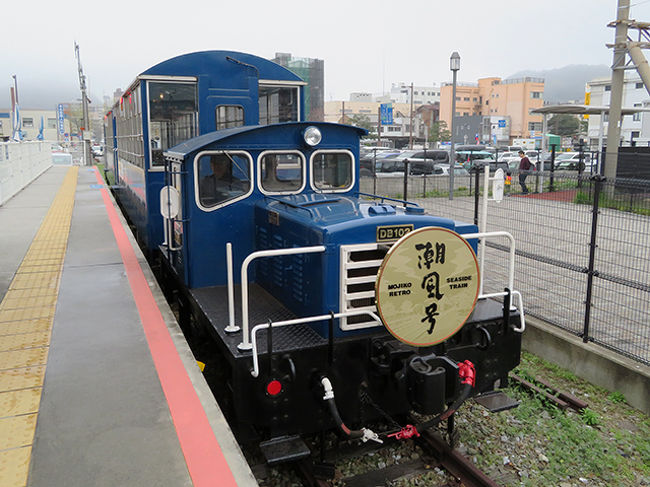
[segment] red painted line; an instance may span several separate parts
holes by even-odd
[[[190,475],[195,487],[218,486],[236,486],[235,479],[209,423],[208,419],[175,347],[132,246],[116,212],[106,188],[102,186],[101,191],[113,232],[123,261],[145,334],[162,388],[168,403],[171,415]],[[99,184],[104,185],[99,172],[95,169],[96,178]]]

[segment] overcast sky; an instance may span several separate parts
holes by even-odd
[[[82,62],[91,96],[98,102],[116,88],[125,88],[140,72],[161,61],[180,54],[209,49],[244,51],[271,59],[276,52],[291,52],[294,56],[318,58],[325,60],[325,100],[346,99],[352,91],[382,92],[389,89],[392,82],[404,81],[422,85],[450,81],[449,55],[457,50],[462,58],[458,81],[470,82],[485,76],[506,77],[520,70],[552,69],[571,64],[611,64],[612,53],[604,44],[613,42],[614,30],[605,26],[616,17],[617,0],[427,0],[386,0],[268,1],[248,0],[232,2],[187,0],[146,2],[111,0],[98,7],[95,2],[82,2],[33,0],[29,2],[6,1],[2,9],[3,44],[0,54],[0,107],[10,106],[9,89],[13,82],[11,74],[18,75],[20,104],[25,108],[52,108],[32,106],[45,96],[58,101],[71,101],[80,96],[73,42],[80,43]],[[650,22],[650,0],[631,0],[631,18]]]

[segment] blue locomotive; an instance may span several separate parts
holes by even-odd
[[[120,159],[120,128],[113,138],[119,163],[113,168],[124,186],[116,193],[130,216],[143,214],[136,226],[148,235],[143,244],[158,252],[165,282],[173,283],[180,308],[181,324],[191,336],[212,342],[211,366],[218,371],[213,389],[240,439],[257,439],[269,463],[298,459],[309,454],[300,435],[337,428],[346,437],[381,440],[392,434],[402,438],[451,416],[463,401],[473,395],[493,391],[506,381],[508,372],[520,362],[522,315],[510,305],[512,282],[504,293],[503,304],[482,293],[477,255],[477,226],[426,214],[417,204],[364,194],[359,191],[359,141],[365,130],[340,124],[300,121],[300,84],[294,79],[296,97],[289,104],[296,119],[278,123],[240,122],[228,127],[211,126],[162,151],[160,164],[151,170],[154,150],[146,143],[144,181],[128,177],[129,166]],[[427,423],[399,431],[373,432],[365,425],[380,417],[402,418],[412,410],[435,417]],[[229,53],[225,67],[242,69],[246,76],[262,75],[264,63],[257,59],[257,70],[252,69],[253,57]],[[146,189],[141,209],[129,214],[142,186]],[[260,98],[252,106],[263,106],[259,84],[248,95]],[[149,83],[146,73],[138,83]]]

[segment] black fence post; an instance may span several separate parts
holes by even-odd
[[[607,180],[599,175],[594,175],[591,179],[595,184],[593,196],[592,215],[592,222],[589,258],[587,272],[587,285],[585,305],[585,313],[583,335],[583,342],[587,343],[589,340],[589,331],[591,314],[593,283],[593,278],[599,274],[594,268],[598,222],[599,206],[599,200],[602,184]]]
[[[374,154],[373,155],[372,171],[373,177],[373,194],[376,195],[377,193],[377,179],[376,168],[376,164],[377,148],[373,149]]]
[[[423,198],[426,198],[426,188],[427,178],[426,171],[424,175],[423,173]]]
[[[556,145],[554,144],[552,145],[551,146],[551,156],[550,173],[549,188],[549,192],[553,192],[554,190],[554,179],[555,159],[555,155]]]
[[[405,158],[404,163],[404,190],[403,197],[404,201],[408,201],[408,184],[409,164],[409,160]],[[406,203],[404,205],[406,208]]]

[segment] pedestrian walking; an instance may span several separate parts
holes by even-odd
[[[519,183],[522,190],[522,194],[528,194],[529,192],[527,187],[525,183],[526,178],[528,175],[530,170],[533,166],[529,159],[525,154],[523,150],[520,150],[518,153],[520,158],[519,173]]]

